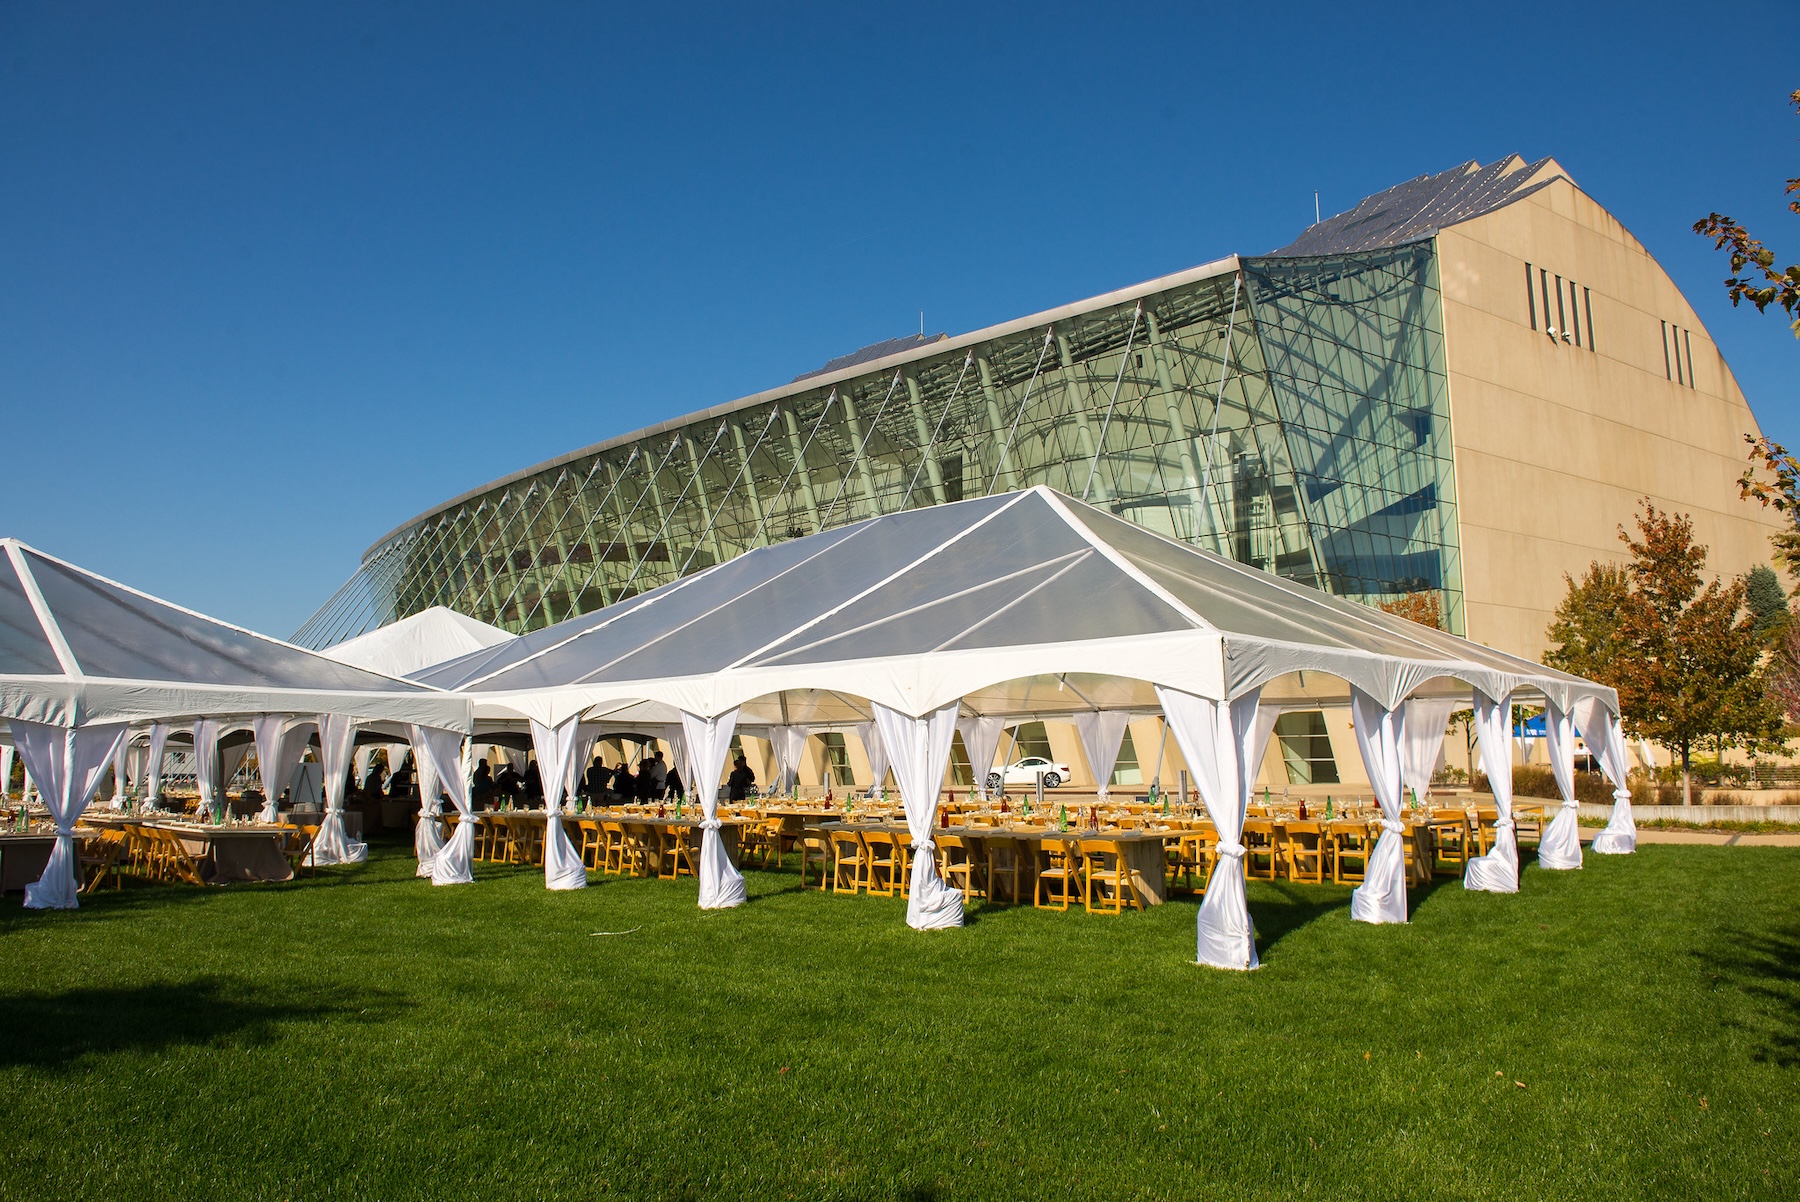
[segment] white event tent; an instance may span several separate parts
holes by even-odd
[[[432,606],[420,612],[321,650],[320,654],[342,663],[392,677],[404,677],[476,651],[515,640],[513,633],[442,606]]]
[[[1347,704],[1386,824],[1351,910],[1362,921],[1407,920],[1400,814],[1404,783],[1437,757],[1448,699],[1472,699],[1486,762],[1511,766],[1510,704],[1527,699],[1583,730],[1617,789],[1613,832],[1629,841],[1630,815],[1615,691],[1192,548],[1043,487],[875,518],[755,550],[650,592],[419,673],[414,678],[468,695],[478,729],[529,723],[553,814],[586,746],[607,726],[680,725],[685,766],[705,808],[699,904],[711,908],[741,903],[745,890],[717,835],[716,786],[735,729],[762,727],[778,742],[793,725],[873,726],[895,775],[916,850],[907,921],[920,929],[961,924],[961,896],[938,881],[932,849],[933,818],[958,720],[972,737],[1000,722],[1052,717],[1077,724],[1096,764],[1116,756],[1123,714],[1163,713],[1219,833],[1221,860],[1198,916],[1199,961],[1233,969],[1256,964],[1240,844],[1245,805],[1275,716],[1285,706]],[[1495,772],[1500,841],[1465,883],[1474,889],[1517,890],[1507,781]],[[586,879],[559,822],[548,823],[546,883],[575,888]],[[1573,796],[1569,793],[1544,842],[1579,854]]]
[[[250,727],[266,780],[285,780],[317,727],[328,809],[313,849],[318,864],[361,858],[362,846],[348,841],[342,821],[343,787],[357,725],[374,722],[400,724],[459,736],[472,728],[467,700],[428,686],[379,675],[173,605],[40,552],[14,539],[3,539],[0,558],[0,717],[51,813],[59,836],[44,876],[26,893],[28,907],[75,907],[73,829],[109,762],[124,772],[124,749],[134,727],[146,728],[148,797],[154,802],[164,748],[173,729],[192,726],[204,806],[220,804],[217,740],[234,727]]]

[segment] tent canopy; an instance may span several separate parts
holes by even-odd
[[[438,664],[515,639],[513,633],[442,606],[433,606],[421,612],[321,650],[321,654],[338,662],[393,677],[406,677]]]
[[[12,538],[0,543],[0,717],[66,726],[263,713],[333,713],[461,730],[470,729],[468,702],[423,685],[369,672],[163,601],[36,550]]]
[[[470,694],[478,718],[528,717],[553,725],[577,715],[619,721],[668,720],[677,710],[705,716],[749,703],[742,724],[853,722],[868,715],[870,700],[912,715],[961,699],[970,712],[1011,716],[1097,709],[1156,709],[1155,684],[1218,700],[1238,696],[1292,673],[1328,673],[1392,706],[1412,693],[1537,690],[1565,704],[1592,694],[1616,711],[1614,691],[1265,573],[1148,531],[1045,487],[898,513],[758,549],[653,591],[422,672],[415,678]]]

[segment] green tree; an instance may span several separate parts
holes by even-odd
[[[1690,769],[1693,749],[1705,739],[1724,747],[1760,748],[1781,738],[1783,709],[1766,687],[1763,659],[1766,644],[1745,604],[1747,585],[1741,578],[1728,585],[1702,580],[1707,549],[1694,545],[1690,518],[1663,512],[1645,500],[1636,521],[1639,537],[1619,530],[1631,558],[1622,569],[1595,563],[1579,583],[1569,579],[1569,592],[1546,634],[1555,645],[1546,662],[1616,687],[1626,728],[1676,750],[1683,770],[1684,800],[1691,801]]]
[[[1787,597],[1775,572],[1766,565],[1757,565],[1745,576],[1746,604],[1753,616],[1757,634],[1769,645],[1780,645],[1789,620]]]
[[[1630,603],[1631,580],[1624,566],[1594,562],[1579,582],[1565,574],[1567,593],[1546,633],[1553,646],[1544,659],[1549,666],[1604,683],[1612,683],[1608,678],[1620,651],[1619,642],[1624,609]]]
[[[1795,336],[1800,338],[1800,265],[1790,265],[1784,268],[1775,267],[1775,255],[1732,218],[1715,212],[1695,224],[1694,231],[1704,237],[1712,237],[1716,249],[1727,249],[1732,275],[1724,281],[1733,306],[1747,299],[1762,313],[1773,302],[1788,313]],[[1786,183],[1785,194],[1791,196],[1800,193],[1800,178],[1790,178]],[[1790,103],[1800,112],[1800,89],[1789,95]],[[1792,200],[1787,207],[1800,214],[1800,200]]]

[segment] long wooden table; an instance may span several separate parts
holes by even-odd
[[[1031,826],[953,825],[935,830],[933,834],[949,834],[980,845],[984,856],[989,843],[1006,842],[1031,845],[1031,853],[1047,842],[1072,846],[1084,841],[1108,843],[1115,848],[1128,871],[1134,891],[1145,906],[1161,905],[1166,901],[1164,840],[1180,836],[1181,831],[1080,829],[1061,830]],[[911,832],[906,824],[829,822],[817,825],[816,829],[827,835],[835,831],[875,831],[898,834]],[[1021,863],[1025,868],[1023,886],[1035,891],[1037,855],[1028,853],[1021,856]]]
[[[18,892],[37,882],[45,870],[56,839],[55,833],[26,832],[0,832],[0,892]]]

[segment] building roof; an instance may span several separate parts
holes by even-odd
[[[1554,159],[1546,158],[1527,164],[1519,155],[1513,155],[1484,166],[1473,160],[1436,175],[1423,175],[1368,197],[1352,209],[1311,226],[1295,240],[1272,254],[1287,257],[1335,255],[1385,248],[1430,238],[1442,229],[1476,218],[1534,193],[1558,179],[1568,178]]]
[[[924,333],[885,340],[870,344],[846,355],[832,359],[820,368],[794,377],[795,383],[857,366],[893,355],[947,340],[949,334],[941,332],[928,337]]]

